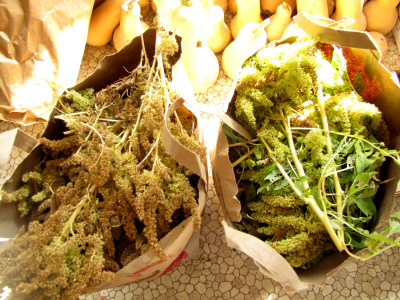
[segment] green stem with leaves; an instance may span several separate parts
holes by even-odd
[[[320,219],[332,240],[335,245],[339,251],[342,251],[344,248],[342,241],[340,240],[330,222],[326,210],[324,213],[320,208],[312,195],[305,195],[300,191],[299,191],[290,177],[276,158],[273,153],[273,151],[264,138],[260,137],[260,139],[263,144],[268,151],[270,157],[274,162],[282,174],[285,178],[289,185],[291,187],[298,197],[302,198],[306,204],[310,206],[318,218]]]
[[[328,155],[333,155],[332,143],[330,135],[328,120],[326,113],[325,108],[324,98],[322,92],[322,88],[319,88],[317,92],[318,98],[318,105],[320,110],[321,118],[324,134],[326,138],[326,147]],[[334,169],[332,173],[332,178],[334,183],[336,200],[336,208],[338,216],[343,221],[343,210],[342,199],[343,191],[340,184],[339,177],[336,171],[336,167],[334,163],[331,164]],[[344,231],[343,227],[338,231],[338,235],[341,240],[344,241]]]

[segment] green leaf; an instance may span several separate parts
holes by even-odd
[[[286,180],[282,180],[281,183],[274,188],[275,192],[277,190],[279,190],[288,185],[288,182]]]
[[[396,211],[398,212],[393,213],[390,217],[399,219],[400,221],[400,211]]]
[[[302,197],[303,199],[305,195],[304,194],[304,190],[302,185],[301,182],[297,181],[294,181],[294,184],[296,188],[300,191],[303,197]]]
[[[376,232],[372,232],[369,236],[370,239],[374,239],[374,240],[390,244],[394,244],[395,242],[386,236],[378,233]]]
[[[368,184],[371,178],[369,173],[359,173],[361,174],[357,174],[354,180],[354,181],[364,183],[364,184]]]
[[[376,187],[374,182],[371,182],[370,184],[366,186],[364,190],[356,197],[360,198],[373,198],[375,196],[376,192]]]
[[[257,164],[251,159],[246,159],[246,163],[251,167],[255,167]]]
[[[255,187],[253,183],[250,185],[249,192],[252,199],[256,198],[257,194],[256,188]]]
[[[338,47],[334,46],[333,45],[334,49],[332,56],[332,60],[331,63],[334,68],[338,69],[341,75],[343,75],[346,70],[346,66],[347,62],[342,52]]]
[[[266,185],[262,185],[264,186],[259,187],[256,192],[258,194],[259,194],[264,190],[266,189],[269,190],[269,187]]]
[[[327,87],[323,87],[323,92],[326,94],[333,95],[335,91],[333,88]]]
[[[297,180],[294,181],[305,182],[306,182],[310,179],[306,176],[302,176],[295,179]]]
[[[351,232],[346,231],[345,234],[345,242],[349,244],[354,248],[364,248],[365,246],[365,237],[363,237],[359,235],[357,235]]]
[[[389,222],[390,230],[389,235],[391,235],[395,233],[400,233],[400,222],[393,220],[389,220]]]
[[[343,230],[343,225],[341,221],[337,219],[331,219],[329,220],[333,228],[334,229],[339,231]]]
[[[264,178],[265,181],[269,181],[274,182],[281,179],[282,177],[282,175],[279,169],[274,166],[273,167],[273,168],[269,174]]]
[[[224,132],[226,136],[230,138],[231,140],[239,142],[243,142],[248,143],[249,141],[235,134],[234,130],[230,127],[224,123],[222,126]]]
[[[318,188],[317,186],[313,186],[310,191],[310,192],[314,199],[317,203],[321,210],[322,208],[323,210],[322,202],[318,192]]]
[[[376,211],[376,207],[372,199],[373,198],[355,198],[354,201],[359,209],[367,216],[370,216],[375,215]]]

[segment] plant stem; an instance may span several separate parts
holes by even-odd
[[[333,155],[332,144],[329,128],[328,120],[326,114],[324,102],[324,98],[322,94],[322,90],[320,87],[317,92],[318,96],[318,104],[320,109],[321,119],[325,137],[326,137],[326,147],[328,155]],[[336,208],[338,216],[343,221],[343,211],[342,198],[343,192],[340,183],[338,175],[336,171],[336,167],[335,163],[332,163],[332,166],[334,169],[332,176],[336,193]],[[338,233],[340,239],[344,242],[344,231],[343,226]]]
[[[74,235],[73,230],[73,224],[77,216],[87,202],[89,199],[90,201],[90,195],[95,191],[96,187],[97,186],[93,185],[88,189],[88,193],[83,197],[82,197],[80,201],[75,208],[74,212],[72,214],[65,224],[59,238],[61,239],[65,236],[66,236],[68,231],[70,231],[72,235]]]
[[[232,163],[232,167],[234,167],[241,163],[241,162],[247,158],[252,154],[254,153],[254,147],[253,149],[249,151],[245,154],[243,155],[238,159],[234,162]]]
[[[311,207],[313,211],[323,224],[328,233],[336,247],[337,247],[338,251],[342,251],[344,248],[342,241],[340,240],[330,222],[326,212],[323,212],[319,207],[312,195],[308,195],[304,196],[296,187],[293,181],[273,154],[273,151],[265,140],[264,138],[260,137],[261,142],[262,142],[268,151],[270,155],[270,157],[274,162],[282,174],[285,178],[289,185],[297,195],[299,197],[303,199],[305,203]]]
[[[296,151],[295,146],[293,142],[293,138],[290,126],[290,121],[285,116],[281,108],[280,111],[282,117],[282,121],[287,139],[289,144],[290,149],[297,171],[299,175],[299,177],[305,177],[306,175],[303,168],[302,164],[298,158]],[[301,182],[302,185],[304,190],[308,190],[309,186],[307,181]]]

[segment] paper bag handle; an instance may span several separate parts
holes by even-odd
[[[296,292],[307,289],[308,285],[300,280],[300,279],[294,270],[284,258],[264,242],[257,238],[232,228],[225,219],[222,223],[225,232],[225,236],[228,246],[236,249],[246,254],[254,260],[262,273],[278,282],[289,292]],[[263,252],[259,252],[261,248]],[[264,267],[268,265],[268,268]]]
[[[196,174],[206,183],[208,183],[208,177],[206,167],[201,161],[200,156],[190,150],[177,141],[168,129],[167,122],[172,114],[183,104],[185,103],[185,99],[181,98],[172,103],[172,104],[167,111],[162,132],[163,141],[164,145],[170,156],[183,165],[192,171]]]

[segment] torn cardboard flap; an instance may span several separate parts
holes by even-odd
[[[86,42],[89,21],[93,7],[94,0],[84,0],[60,1],[52,0],[41,2],[17,0],[0,0],[0,119],[11,121],[27,125],[37,122],[47,121],[57,100],[57,96],[62,92],[62,88],[68,88],[74,85],[77,79]]]

